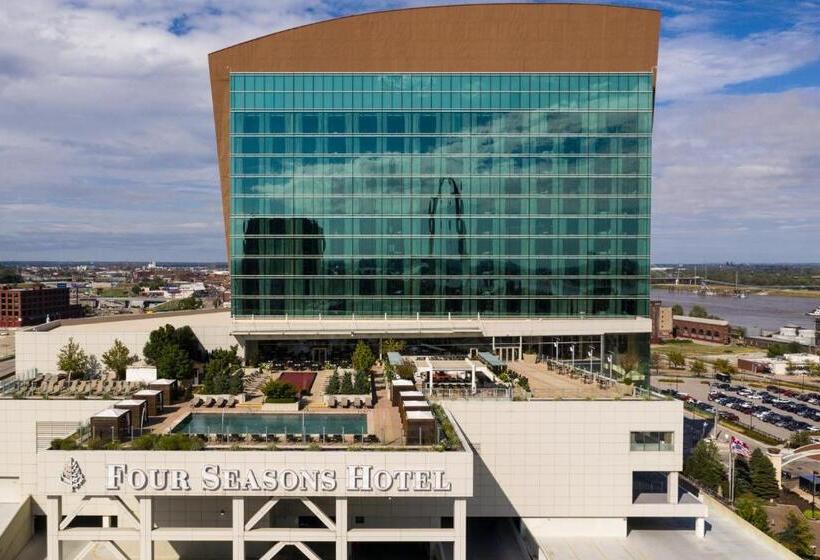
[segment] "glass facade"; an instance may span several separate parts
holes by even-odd
[[[651,73],[616,74],[286,74],[231,74],[231,258],[233,314],[238,317],[295,315],[428,316],[621,316],[648,315],[648,271],[653,84]]]

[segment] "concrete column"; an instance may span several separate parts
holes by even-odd
[[[696,518],[695,533],[698,538],[704,538],[706,533],[705,518]]]
[[[471,362],[472,371],[471,378],[471,393],[474,394],[477,392],[476,381],[476,366],[475,362]]]
[[[335,515],[336,535],[335,548],[336,552],[335,556],[335,560],[347,560],[349,547],[347,542],[348,524],[348,503],[346,498],[338,498],[336,501],[336,511]]]
[[[61,496],[49,496],[47,499],[47,560],[61,560],[62,556],[62,545],[59,539],[59,525],[62,517]]]
[[[453,560],[467,560],[466,547],[466,500],[462,498],[458,498],[454,500],[454,515],[453,515],[455,534],[455,539],[453,549]]]
[[[232,549],[232,556],[233,560],[245,560],[245,546],[244,542],[245,526],[245,503],[244,498],[232,498],[232,534],[233,538]]]
[[[111,520],[112,520],[112,516],[104,515],[102,517],[102,527],[104,528],[108,528],[112,527]]]
[[[152,534],[153,526],[152,497],[139,497],[139,516],[140,520],[139,533],[139,548],[140,552],[139,556],[140,560],[153,560],[153,551]]]
[[[519,336],[518,361],[519,360],[523,360],[523,336]]]
[[[673,504],[678,504],[678,489],[679,473],[675,471],[673,472],[669,472],[667,476],[667,499],[668,503]]]

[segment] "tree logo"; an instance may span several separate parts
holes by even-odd
[[[85,484],[86,480],[85,476],[78,462],[72,457],[67,461],[60,478],[60,482],[68,486],[75,492],[81,488]]]

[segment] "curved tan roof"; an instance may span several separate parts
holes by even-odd
[[[229,77],[231,72],[618,72],[653,72],[657,64],[660,13],[654,10],[587,4],[475,4],[404,9],[355,15],[302,26],[254,39],[211,53],[209,61],[226,232],[227,239],[230,196],[228,149]]]

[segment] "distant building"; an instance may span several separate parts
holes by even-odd
[[[673,329],[673,315],[671,307],[663,306],[661,300],[652,300],[650,303],[650,316],[652,323],[651,342],[656,343],[672,337]]]
[[[677,338],[686,338],[696,340],[725,344],[730,343],[730,329],[729,322],[724,320],[701,318],[679,315],[673,315],[673,335]]]
[[[760,336],[747,337],[747,342],[756,346],[767,348],[771,344],[789,344],[796,343],[808,349],[810,349],[818,344],[820,337],[820,321],[818,321],[814,329],[808,327],[804,327],[791,323],[783,326],[776,332],[765,332]]]
[[[54,288],[48,288],[41,286],[25,288],[16,288],[4,286],[0,286],[0,327],[20,327],[34,325],[46,322],[47,317],[52,320],[79,317],[83,316],[82,306],[70,304],[70,289],[66,287]]]
[[[756,373],[767,373],[777,375],[786,375],[789,371],[789,365],[797,366],[795,373],[804,373],[808,365],[820,363],[820,356],[813,354],[798,353],[800,354],[786,354],[781,357],[773,358],[738,358],[738,367],[739,369]]]

